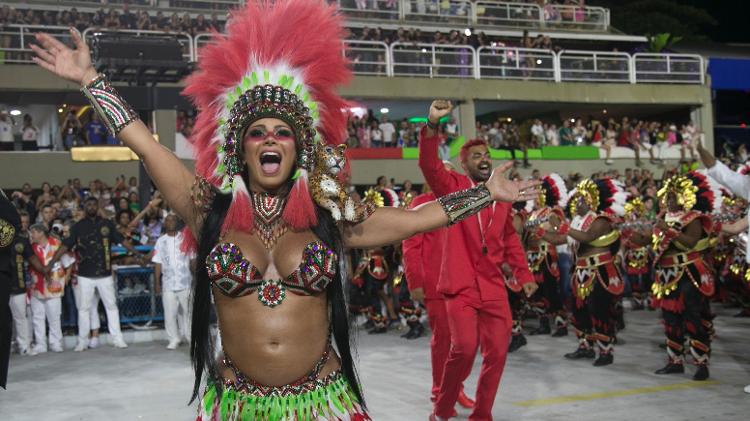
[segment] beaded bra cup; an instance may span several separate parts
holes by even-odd
[[[206,262],[209,279],[223,294],[233,298],[240,297],[250,294],[257,290],[259,299],[265,306],[274,307],[283,301],[286,295],[286,289],[290,289],[294,293],[300,295],[311,295],[323,292],[334,279],[337,268],[337,255],[321,241],[317,240],[307,244],[302,254],[302,261],[299,266],[294,272],[282,279],[276,280],[264,280],[260,270],[248,260],[244,256],[240,249],[236,244],[225,242],[217,244],[208,256]]]

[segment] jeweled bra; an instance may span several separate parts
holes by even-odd
[[[206,261],[209,278],[216,287],[224,294],[231,297],[239,297],[247,295],[257,290],[259,300],[264,304],[270,307],[275,307],[285,299],[287,288],[297,295],[311,295],[323,292],[335,278],[337,267],[337,258],[335,253],[319,240],[308,244],[303,251],[301,264],[294,272],[282,279],[274,280],[264,280],[258,268],[245,258],[237,245],[226,242],[217,244],[208,256]]]
[[[294,272],[282,279],[264,279],[258,268],[245,258],[238,245],[228,242],[221,242],[214,247],[206,259],[207,272],[212,283],[224,294],[231,297],[241,297],[258,290],[258,298],[265,306],[274,307],[280,304],[286,296],[287,288],[299,295],[311,295],[323,292],[335,278],[338,261],[336,254],[319,239],[307,244],[302,253],[302,262]],[[254,232],[262,242],[267,250],[272,249],[276,242],[287,230],[286,224],[281,217],[286,200],[266,193],[253,193],[252,202],[254,209]]]

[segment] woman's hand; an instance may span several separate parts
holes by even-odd
[[[97,73],[91,62],[90,51],[88,47],[77,30],[71,27],[69,30],[72,38],[75,44],[76,50],[71,49],[50,35],[45,33],[39,33],[34,36],[40,45],[31,44],[31,48],[37,56],[31,58],[35,63],[58,76],[78,84],[85,85],[96,77]]]
[[[535,180],[519,181],[506,179],[505,173],[513,167],[513,162],[509,161],[503,165],[494,169],[486,185],[490,192],[493,200],[503,202],[508,202],[527,201],[535,198],[540,194],[537,188],[541,183],[541,181]]]

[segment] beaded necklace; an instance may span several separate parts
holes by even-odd
[[[255,217],[254,220],[254,232],[256,233],[266,249],[269,250],[273,248],[277,241],[288,230],[288,226],[283,219],[282,215],[286,202],[286,198],[282,198],[266,193],[262,193],[252,192],[252,203]]]

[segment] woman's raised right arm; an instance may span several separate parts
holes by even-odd
[[[101,104],[92,104],[95,110],[107,108],[108,114],[112,109],[119,119],[108,127],[116,126],[117,133],[113,133],[125,145],[141,158],[150,176],[171,207],[193,229],[197,220],[190,193],[195,178],[172,152],[155,141],[151,132],[126,105],[113,90],[108,90],[108,82],[104,81],[91,85],[99,76],[92,65],[89,48],[76,30],[70,27],[70,32],[76,48],[70,48],[48,34],[40,33],[35,36],[39,44],[30,46],[37,56],[33,58],[35,63],[60,77],[79,84],[83,87],[90,86],[89,92],[102,93]],[[95,102],[99,102],[100,95],[86,95]],[[106,122],[112,123],[106,115],[99,115]]]

